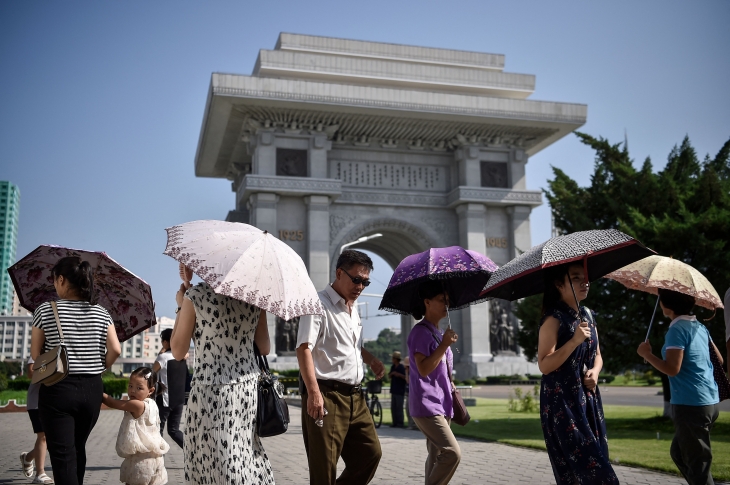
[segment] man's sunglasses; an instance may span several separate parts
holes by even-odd
[[[358,285],[362,284],[365,287],[369,286],[371,281],[367,278],[357,277],[353,277],[343,268],[338,268],[340,269],[350,278],[353,284]]]

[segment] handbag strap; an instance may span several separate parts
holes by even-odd
[[[270,373],[269,368],[268,362],[266,356],[262,355],[259,350],[255,342],[254,341],[253,347],[254,345],[254,352],[260,371],[268,374]]]
[[[51,301],[50,303],[53,311],[60,339],[60,344],[64,346],[64,337],[60,321],[60,319],[57,307],[56,301]]]
[[[417,326],[422,326],[426,328],[432,335],[434,339],[439,345],[441,344],[441,340],[437,337],[434,331],[427,325],[422,323],[418,323]],[[452,378],[451,370],[448,363],[448,358],[446,358],[446,365],[449,379],[451,382]]]

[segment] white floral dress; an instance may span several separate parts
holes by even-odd
[[[211,287],[204,282],[187,290],[185,297],[192,301],[197,316],[193,338],[196,350],[196,364],[188,403],[184,443],[186,484],[202,485],[213,484],[275,484],[270,462],[255,430],[258,370],[253,349],[253,341],[261,310],[242,301],[214,293]]]
[[[145,409],[142,415],[135,419],[130,412],[125,412],[120,428],[116,444],[117,454],[124,459],[120,468],[120,481],[130,485],[162,485],[168,483],[168,476],[165,468],[163,455],[169,451],[170,445],[161,437],[159,411],[155,402],[148,398],[144,400]]]

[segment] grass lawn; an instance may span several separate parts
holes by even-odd
[[[16,399],[16,404],[20,405],[26,403],[27,391],[18,391],[6,390],[4,391],[0,391],[0,405],[6,405],[9,399]]]
[[[646,381],[642,376],[637,376],[636,379],[627,378],[627,377],[623,375],[619,375],[610,383],[602,383],[601,386],[619,386],[642,387],[646,387],[650,385]],[[656,387],[661,389],[661,380],[657,378],[655,382],[650,387]]]
[[[673,435],[673,424],[660,416],[660,409],[648,407],[622,406],[604,405],[606,419],[610,454],[611,459],[623,464],[636,466],[679,474],[668,453]],[[545,446],[540,421],[539,414],[510,412],[507,407],[507,399],[486,399],[478,398],[476,407],[470,407],[471,422],[465,427],[451,425],[455,435],[545,450]],[[730,480],[730,412],[721,412],[712,434],[713,461],[712,472],[715,479],[722,480]],[[384,413],[384,426],[389,415]],[[661,439],[656,439],[659,431]]]

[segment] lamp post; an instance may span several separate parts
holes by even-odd
[[[368,236],[364,236],[359,238],[355,241],[348,243],[342,245],[340,249],[340,254],[348,247],[364,242],[368,240],[373,239],[378,237],[382,237],[382,233],[378,233]]]

